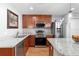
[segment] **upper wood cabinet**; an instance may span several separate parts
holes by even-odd
[[[34,28],[36,24],[36,23],[42,21],[40,22],[44,22],[46,27],[50,27],[52,21],[50,20],[52,20],[52,16],[50,15],[23,15],[22,19],[23,17],[22,22],[23,28]]]
[[[34,27],[34,22],[32,18],[32,16],[27,15],[23,15],[22,23],[23,27],[23,28]]]
[[[23,28],[26,28],[27,27],[27,23],[26,18],[24,15],[22,18],[22,24]]]

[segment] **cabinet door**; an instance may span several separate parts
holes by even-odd
[[[30,46],[35,46],[35,36],[34,35],[30,35]]]
[[[38,15],[37,18],[38,18],[37,22],[44,22],[45,23],[45,27],[48,28],[52,27],[51,26],[51,21],[52,23],[51,19],[52,19],[51,15]]]
[[[23,17],[22,21],[23,25],[22,23],[23,27],[24,28],[29,28],[27,27],[31,28],[29,27],[33,28],[35,26],[33,16],[31,15],[23,15],[22,19]]]
[[[29,45],[29,37],[27,37],[24,41],[24,47],[28,47]]]
[[[0,48],[0,56],[15,56],[15,48]]]
[[[26,19],[27,19],[25,15],[23,15],[22,20],[22,27],[25,28],[27,27],[27,23]]]
[[[29,47],[29,35],[28,37],[24,39],[24,54],[26,54]]]

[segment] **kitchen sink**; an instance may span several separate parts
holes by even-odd
[[[25,36],[17,36],[17,38],[23,38]]]
[[[19,35],[21,36],[17,36],[14,38],[22,38],[26,35]]]

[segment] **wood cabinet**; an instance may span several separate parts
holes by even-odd
[[[32,17],[34,16],[29,15],[31,16],[27,15],[23,15],[22,19],[23,17],[22,22],[23,28],[33,27],[32,28],[34,27],[34,22]]]
[[[34,46],[34,35],[30,35],[27,37],[22,41],[16,45],[17,46],[13,48],[0,48],[0,56],[16,56],[14,55],[18,56],[22,56],[26,55],[27,52],[30,45]],[[16,52],[15,49],[15,48],[16,48]]]
[[[54,51],[53,53],[53,47],[50,43],[49,48],[49,56],[53,56]]]
[[[35,41],[35,36],[34,35],[30,35],[24,39],[24,54],[25,56],[27,52],[29,47],[31,46],[34,47],[35,46],[35,42],[34,39]]]
[[[23,28],[26,28],[27,26],[27,22],[26,18],[27,20],[26,16],[23,16],[22,18],[22,22]]]
[[[30,35],[29,39],[30,37],[30,46],[34,47],[35,45],[35,36],[34,35]]]
[[[22,22],[23,28],[30,28],[28,27],[33,28],[34,28],[37,22],[44,22],[46,27],[50,27],[51,25],[51,23],[52,19],[51,21],[52,17],[51,15],[23,15],[22,18]]]
[[[15,48],[0,48],[0,56],[15,56]]]
[[[29,40],[30,36],[29,36],[25,38],[24,41],[24,54],[25,56],[29,47],[29,42],[30,38]]]

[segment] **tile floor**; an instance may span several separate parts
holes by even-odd
[[[39,47],[29,47],[29,48],[26,54],[28,56],[49,56],[49,47],[45,47],[41,48],[42,47],[37,48]]]

